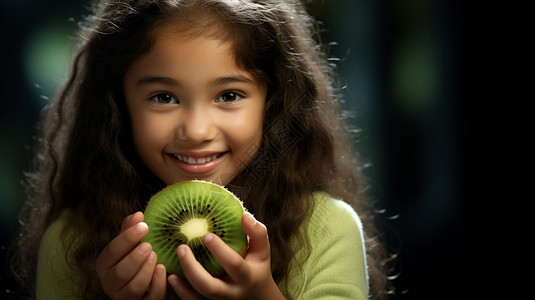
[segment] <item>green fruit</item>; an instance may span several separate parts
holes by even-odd
[[[193,180],[179,183],[169,186],[151,198],[145,210],[144,221],[148,226],[150,232],[141,240],[151,244],[157,256],[158,263],[165,265],[167,272],[184,276],[176,251],[177,247],[182,244],[187,244],[192,250],[196,258],[211,275],[217,276],[223,273],[223,269],[215,258],[205,246],[202,237],[207,233],[212,233],[217,235],[236,252],[244,255],[247,245],[247,237],[241,225],[241,218],[245,210],[240,200],[234,195],[223,187],[209,182]]]

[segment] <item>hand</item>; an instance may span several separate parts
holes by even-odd
[[[125,218],[123,221],[120,234],[111,241],[103,250],[97,259],[96,266],[96,270],[102,285],[104,292],[113,299],[164,299],[166,291],[166,273],[164,265],[156,265],[157,258],[149,243],[139,243],[142,238],[148,233],[148,228],[146,224],[142,222],[145,219],[143,213],[138,212]]]
[[[215,278],[209,274],[195,258],[190,248],[183,244],[177,248],[177,254],[186,277],[187,281],[176,275],[170,275],[168,279],[171,286],[182,299],[236,299],[253,298],[258,300],[263,299],[284,299],[272,277],[270,262],[270,247],[266,227],[255,219],[251,214],[245,213],[242,217],[242,225],[246,234],[251,238],[247,255],[243,258],[222,241],[219,237],[213,234],[206,234],[203,238],[205,244],[227,273],[223,279]]]

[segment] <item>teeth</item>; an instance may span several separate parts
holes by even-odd
[[[180,161],[185,162],[189,164],[203,164],[212,161],[216,159],[221,155],[219,154],[217,154],[210,157],[195,158],[182,156],[181,155],[173,154],[175,155],[172,155]]]

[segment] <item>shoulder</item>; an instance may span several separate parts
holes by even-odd
[[[37,299],[73,299],[73,295],[76,290],[72,283],[75,274],[69,265],[66,244],[62,237],[64,230],[66,213],[64,213],[46,229],[41,241],[39,250],[37,268],[36,289]]]
[[[316,193],[314,196],[314,209],[306,225],[306,231],[312,247],[322,243],[332,243],[334,239],[337,239],[336,245],[346,245],[347,243],[358,244],[361,249],[364,243],[362,223],[356,211],[347,203],[339,199],[334,198],[325,193]]]
[[[342,231],[349,228],[355,230],[355,233],[360,235],[362,228],[361,220],[355,210],[348,204],[340,199],[336,199],[325,193],[316,193],[314,196],[314,210],[309,220],[309,229],[317,231],[323,231],[330,230]]]
[[[304,228],[310,247],[310,252],[305,256],[300,258],[299,274],[295,273],[290,283],[299,299],[367,299],[368,289],[368,277],[366,263],[366,254],[361,221],[354,209],[348,204],[323,193],[318,193],[314,195],[315,208]]]
[[[332,251],[350,251],[351,256],[362,258],[360,264],[365,263],[365,250],[363,229],[361,221],[356,211],[348,204],[340,199],[336,199],[325,193],[318,193],[314,196],[315,202],[315,208],[306,226],[306,232],[312,248],[312,255],[316,254],[321,255],[321,251],[327,250]],[[339,257],[333,257],[333,259],[340,261]],[[348,254],[340,253],[345,256]]]
[[[49,269],[49,267],[56,267],[51,264],[50,259],[56,259],[60,257],[65,253],[61,237],[65,224],[64,226],[65,221],[63,215],[52,223],[46,230],[41,240],[39,251],[38,262],[38,272],[42,272]]]

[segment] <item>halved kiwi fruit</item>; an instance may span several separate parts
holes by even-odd
[[[210,182],[194,180],[177,183],[166,188],[151,198],[145,210],[144,221],[148,226],[149,232],[142,240],[150,243],[157,256],[158,263],[165,265],[168,272],[184,276],[176,251],[177,247],[182,244],[187,244],[192,250],[196,258],[211,275],[216,276],[223,274],[223,268],[205,246],[202,237],[209,232],[217,235],[236,252],[245,255],[247,244],[247,237],[242,227],[241,218],[245,210],[240,200],[233,194],[223,187]]]

